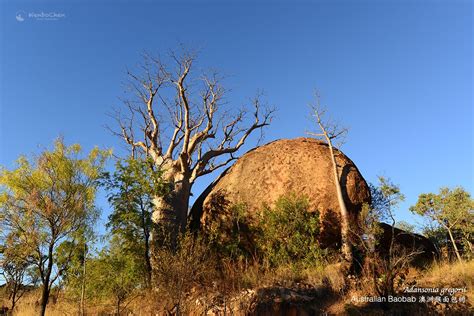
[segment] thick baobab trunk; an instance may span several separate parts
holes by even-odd
[[[174,207],[176,215],[176,224],[180,232],[185,232],[187,225],[187,221],[189,206],[189,201],[191,190],[191,186],[189,182],[189,177],[181,176],[177,182],[175,183],[174,190],[172,194],[172,204]]]
[[[348,263],[352,264],[353,262],[352,248],[351,246],[349,233],[350,229],[349,216],[343,197],[342,190],[339,177],[339,174],[332,144],[330,141],[328,143],[330,152],[333,169],[334,179],[341,215],[341,243],[342,253],[344,258]]]
[[[191,186],[189,178],[181,174],[173,174],[167,176],[165,181],[169,182],[170,188],[170,192],[164,196],[156,196],[153,201],[155,208],[152,215],[152,219],[154,226],[152,239],[155,246],[162,245],[168,241],[162,238],[169,238],[168,242],[170,242],[172,246],[176,245],[178,234],[184,232],[186,228],[187,222],[188,209]]]

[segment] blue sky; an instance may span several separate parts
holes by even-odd
[[[302,136],[314,126],[308,118],[308,104],[312,99],[314,89],[318,89],[332,116],[351,129],[343,150],[357,165],[367,181],[375,182],[377,174],[387,176],[400,186],[407,199],[398,210],[398,218],[414,223],[418,220],[407,210],[420,193],[436,191],[439,187],[461,185],[474,193],[473,136],[473,29],[472,24],[473,6],[470,1],[309,1],[262,1],[257,4],[246,1],[190,1],[171,2],[131,1],[0,1],[0,164],[11,168],[18,155],[38,152],[61,134],[69,144],[78,142],[88,149],[95,145],[114,148],[117,153],[123,144],[103,127],[112,123],[106,114],[119,103],[126,69],[139,63],[141,52],[164,53],[181,43],[201,49],[198,67],[218,69],[227,76],[226,86],[232,90],[227,100],[238,107],[262,88],[268,101],[279,109],[273,123],[267,131],[265,141]],[[56,12],[66,15],[54,21],[37,20],[27,14]],[[216,174],[195,185],[194,194],[198,194]],[[104,219],[109,210],[102,197],[99,202],[104,211]],[[15,20],[18,13],[26,17],[24,21]]]

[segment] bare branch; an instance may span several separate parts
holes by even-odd
[[[317,133],[311,132],[307,132],[308,135],[330,142],[331,142],[333,146],[336,141],[335,148],[340,148],[345,142],[345,138],[348,132],[348,128],[342,127],[337,123],[333,122],[329,119],[325,120],[324,117],[327,111],[325,107],[322,106],[320,100],[320,96],[317,91],[315,94],[315,103],[310,105],[311,111],[314,118],[321,132]]]
[[[232,155],[241,148],[250,134],[254,131],[262,128],[270,124],[274,111],[276,110],[267,108],[264,114],[260,115],[261,107],[258,95],[253,101],[254,109],[253,115],[254,117],[254,121],[252,125],[245,129],[236,127],[243,119],[244,113],[240,112],[236,118],[224,126],[222,140],[216,148],[212,148],[202,155],[201,159],[196,164],[193,169],[191,180],[193,181],[198,177],[211,172],[218,168],[226,165],[236,158]],[[215,158],[229,153],[230,157],[229,159],[210,168],[205,167],[212,162]],[[239,136],[238,141],[232,145],[234,137]],[[232,131],[237,128],[236,132]]]

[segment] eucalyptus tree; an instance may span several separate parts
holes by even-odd
[[[66,146],[62,140],[57,140],[53,150],[46,150],[36,157],[29,159],[25,157],[20,157],[17,162],[17,167],[12,170],[8,170],[3,167],[0,171],[0,196],[1,226],[6,239],[5,252],[12,257],[22,258],[33,266],[39,276],[42,287],[40,306],[40,314],[44,316],[52,287],[61,277],[69,265],[57,265],[58,257],[68,258],[74,255],[74,247],[64,247],[66,243],[74,243],[83,239],[88,230],[90,231],[98,215],[98,211],[95,205],[95,197],[100,174],[109,153],[95,148],[86,157],[80,158],[81,149],[79,145]]]
[[[432,193],[426,193],[419,195],[417,203],[409,209],[413,212],[426,217],[435,222],[446,232],[453,247],[456,256],[459,262],[463,262],[460,251],[456,241],[455,234],[458,230],[460,232],[468,252],[472,252],[472,241],[474,234],[474,200],[466,190],[460,187],[452,189],[446,188],[441,188],[438,194]]]

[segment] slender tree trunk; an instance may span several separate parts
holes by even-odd
[[[144,205],[143,200],[140,199],[141,221],[141,227],[143,232],[144,250],[143,256],[145,263],[145,284],[147,288],[151,288],[151,284],[152,268],[150,258],[150,229],[148,221],[148,211]]]
[[[353,257],[351,244],[349,235],[350,225],[349,220],[349,216],[344,200],[342,192],[336,160],[331,140],[327,137],[330,152],[333,169],[334,178],[334,182],[336,187],[338,201],[339,203],[341,215],[341,243],[342,253],[345,260],[352,265],[353,261]]]
[[[84,316],[85,314],[85,292],[86,268],[86,264],[87,248],[86,243],[84,243],[84,247],[83,252],[84,250],[83,265],[83,273],[82,277],[81,294],[81,298],[80,307],[81,311],[80,312],[81,316]]]
[[[48,302],[50,292],[48,286],[46,286],[44,285],[43,287],[41,299],[40,314],[42,316],[44,316]]]
[[[16,304],[17,289],[17,285],[15,283],[14,288],[14,290],[12,294],[12,298],[11,307],[12,313],[14,309]]]
[[[149,233],[147,228],[144,233],[145,235],[145,242],[144,253],[146,273],[146,286],[149,288],[151,286],[151,282],[152,268],[150,257],[150,247],[149,240],[150,238]]]
[[[116,308],[117,316],[120,316],[121,308],[121,300],[119,299],[117,299],[117,303]]]
[[[453,236],[450,228],[448,227],[446,227],[451,241],[455,251],[456,256],[460,263],[463,263],[463,261],[461,257],[458,249]]]
[[[391,217],[392,221],[391,234],[391,238],[389,248],[388,263],[387,261],[388,267],[387,271],[388,275],[387,274],[386,278],[388,282],[388,287],[386,288],[387,292],[387,295],[392,295],[394,290],[394,288],[392,272],[393,267],[392,266],[394,258],[393,257],[393,248],[395,244],[396,239],[395,232],[395,226],[396,222],[394,217],[390,205],[389,207],[389,216]]]
[[[53,247],[52,243],[49,247],[48,252],[48,263],[44,280],[43,281],[43,286],[41,298],[40,315],[43,316],[45,315],[46,308],[49,300],[50,290],[50,279],[52,271],[53,265]]]

